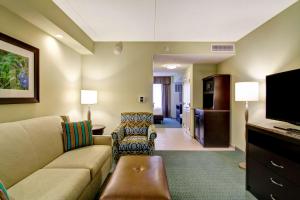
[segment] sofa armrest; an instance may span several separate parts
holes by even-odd
[[[114,142],[114,143],[118,143],[119,141],[123,140],[125,132],[125,128],[124,125],[119,125],[112,133],[112,138]]]
[[[154,126],[153,124],[149,126],[148,129],[148,140],[154,142],[154,140],[157,136],[156,129],[155,128],[155,124]]]
[[[96,145],[107,145],[112,146],[112,137],[109,135],[93,135],[93,144]]]

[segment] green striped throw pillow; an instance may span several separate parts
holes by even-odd
[[[9,200],[9,197],[6,189],[1,181],[0,182],[0,199],[3,200]]]
[[[93,143],[92,132],[92,128],[91,121],[84,121],[80,122],[62,122],[63,133],[64,147],[65,151],[69,151],[73,149],[79,148],[85,146],[92,145]]]

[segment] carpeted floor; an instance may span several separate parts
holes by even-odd
[[[237,164],[244,159],[243,153],[239,151],[229,152],[207,152],[185,151],[156,151],[154,155],[159,155],[163,157],[165,163],[171,195],[173,200],[252,200],[256,199],[254,196],[245,190],[245,170],[240,169]]]
[[[180,128],[182,127],[180,123],[175,119],[171,118],[164,118],[162,124],[156,124],[154,125],[158,128]]]

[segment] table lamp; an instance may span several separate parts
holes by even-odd
[[[245,121],[247,124],[248,120],[248,102],[251,101],[258,101],[259,99],[259,83],[257,82],[239,82],[235,83],[235,101],[244,101],[245,103]],[[240,168],[245,169],[246,167],[246,163],[244,162],[240,162],[239,165]],[[245,133],[245,137],[246,139],[246,135]]]
[[[90,122],[91,119],[91,115],[90,106],[91,105],[97,104],[97,91],[95,90],[81,90],[81,104],[85,105],[89,105],[88,108],[87,118]]]

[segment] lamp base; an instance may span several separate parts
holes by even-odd
[[[91,121],[91,112],[89,107],[87,114],[87,117],[88,121]]]
[[[242,169],[246,169],[246,162],[240,162],[239,165],[240,168]]]

